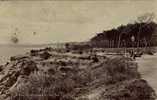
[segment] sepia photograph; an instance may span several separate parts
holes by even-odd
[[[157,0],[0,0],[0,100],[157,100]]]

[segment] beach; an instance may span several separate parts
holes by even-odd
[[[143,55],[141,58],[137,58],[136,63],[137,61],[139,68],[138,66],[138,71],[139,71],[143,79],[145,79],[152,88],[157,92],[157,79],[156,81],[157,75],[157,53],[153,55]]]

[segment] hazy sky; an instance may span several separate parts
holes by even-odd
[[[81,41],[88,40],[98,32],[102,32],[103,30],[110,29],[117,26],[121,24],[126,24],[135,21],[136,17],[144,13],[153,12],[157,15],[157,0],[149,0],[145,1],[141,0],[122,0],[100,1],[102,0],[96,1],[80,1],[75,1],[41,1],[4,1],[0,2],[0,43],[10,43],[10,37],[16,32],[20,40],[20,44],[29,43],[37,44],[48,43],[58,42],[73,41]]]

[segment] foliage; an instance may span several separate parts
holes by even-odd
[[[120,44],[120,47],[124,47],[124,46],[128,47],[137,46],[139,41],[139,46],[143,47],[146,46],[146,43],[150,45],[156,44],[154,43],[153,42],[152,37],[155,36],[157,27],[157,24],[153,22],[149,22],[151,23],[138,23],[123,25],[120,26],[115,29],[108,30],[104,31],[101,33],[97,33],[97,35],[92,38],[91,37],[91,41],[95,47],[100,45],[100,47],[104,46],[109,47],[118,47]],[[132,35],[133,37],[134,35],[135,39],[134,45],[131,44],[133,44],[131,40]],[[104,45],[104,43],[106,44],[108,45]],[[94,43],[95,43],[97,44],[94,45]]]

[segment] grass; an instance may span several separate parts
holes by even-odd
[[[12,95],[11,100],[72,100],[72,95],[69,96],[68,92],[72,91],[74,85],[71,80],[65,79],[62,77],[59,78],[59,75],[58,77],[54,77],[41,72],[35,72],[30,75],[28,80],[27,83],[20,84],[18,88],[16,89]],[[68,99],[65,99],[66,98]]]
[[[103,61],[101,60],[98,62],[90,62],[90,67],[87,63],[85,68],[84,66],[84,69],[80,69],[78,68],[82,65],[80,64],[69,64],[73,67],[67,67],[70,65],[62,60],[58,65],[58,69],[53,69],[53,65],[52,64],[51,69],[49,69],[47,73],[39,71],[35,71],[28,76],[27,82],[18,85],[18,87],[12,92],[11,96],[11,100],[75,100],[77,96],[78,97],[87,93],[90,93],[91,89],[92,89],[106,85],[106,87],[109,87],[113,85],[113,86],[119,83],[136,79],[141,79],[140,75],[137,71],[137,64],[133,62],[132,61],[131,59],[123,57],[116,57],[111,59],[107,59]],[[117,92],[117,95],[114,94],[112,95],[112,90],[109,90],[107,94],[102,94],[104,99],[101,100],[144,100],[145,99],[136,99],[138,98],[142,95],[144,96],[146,92],[144,88],[148,86],[148,84],[141,84],[140,81],[139,82],[122,84],[125,86],[126,84],[126,89],[130,91],[134,91],[132,92],[136,94],[141,91],[140,90],[136,90],[136,83],[143,85],[140,87],[142,91],[144,90],[145,91],[138,95],[137,94],[137,98],[133,99],[113,99],[114,95],[118,97],[121,93],[122,95],[125,90],[121,92],[121,88],[116,88],[115,86],[114,92]],[[153,90],[151,90],[151,87],[146,95],[149,97]],[[111,92],[111,97],[113,96],[113,98],[111,99],[108,98],[104,95],[109,95]],[[127,92],[127,95],[134,96],[128,92]],[[150,100],[152,99],[148,99],[146,100]],[[133,90],[129,90],[132,89],[133,87]]]

